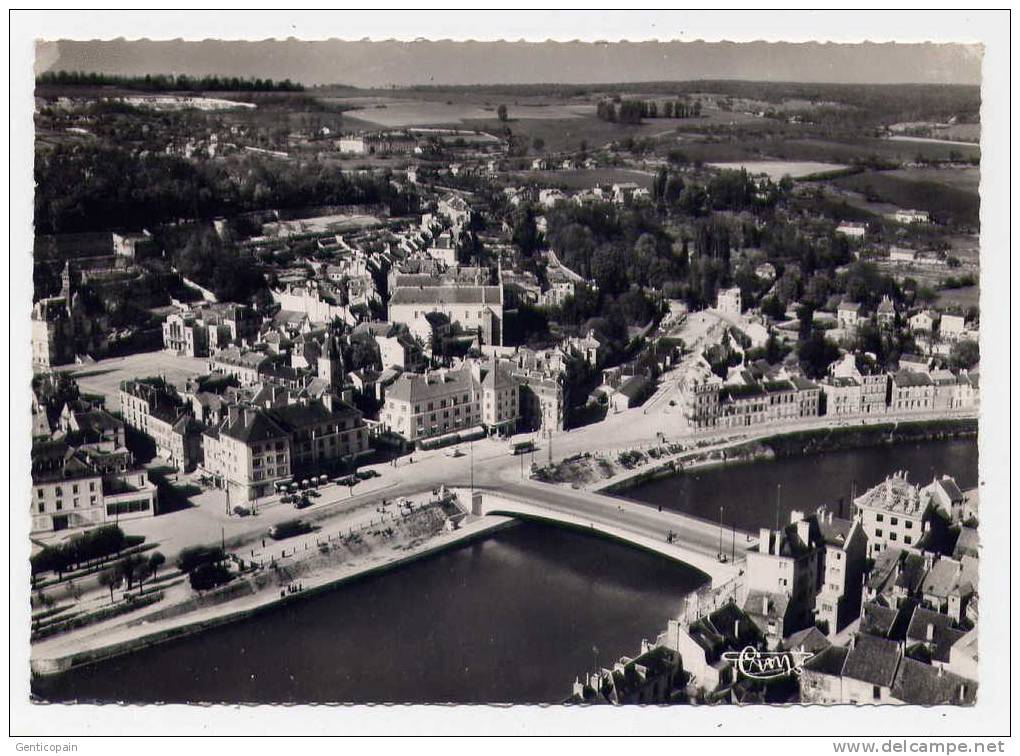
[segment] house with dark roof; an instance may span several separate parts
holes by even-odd
[[[924,706],[949,705],[960,705],[969,706],[975,704],[978,683],[948,671],[943,666],[933,666],[908,657],[903,659],[899,666],[890,694],[896,702]]]
[[[646,641],[642,643],[642,653],[635,658],[623,657],[609,669],[604,668],[575,679],[571,696],[565,703],[588,704],[659,704],[669,702],[673,693],[681,686],[685,677],[680,653],[665,646],[654,646]]]
[[[893,702],[891,691],[899,664],[903,656],[903,648],[900,643],[875,636],[860,634],[853,637],[842,671],[843,703],[860,704],[877,704]]]
[[[957,627],[952,618],[918,605],[914,610],[906,633],[907,651],[908,655],[926,663],[945,667],[949,665],[951,648],[966,635],[966,631]]]
[[[861,601],[861,589],[867,561],[867,536],[859,519],[850,520],[834,517],[831,511],[820,510],[816,517],[824,546],[822,572],[815,604],[815,620],[827,626],[830,635],[834,635],[859,616]]]
[[[749,646],[756,649],[764,649],[765,639],[754,619],[734,603],[730,602],[715,610],[689,622],[682,618],[669,620],[666,632],[661,640],[666,646],[679,651],[691,686],[707,692],[718,691],[733,685],[737,680],[733,662],[725,657],[726,652],[739,652]]]

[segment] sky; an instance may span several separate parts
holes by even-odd
[[[35,71],[70,70],[133,75],[164,73],[199,75],[212,74],[294,80],[306,85],[343,84],[365,88],[412,85],[564,83],[578,84],[707,79],[852,83],[918,83],[981,84],[981,47],[974,45],[946,44],[863,43],[859,44],[677,41],[673,42],[490,42],[435,40],[397,41],[330,41],[272,40],[257,42],[208,40],[200,41],[117,40],[38,42]]]

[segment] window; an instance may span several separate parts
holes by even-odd
[[[43,502],[39,502],[38,505],[38,512],[42,514],[45,510],[45,503]]]
[[[72,491],[75,495],[79,492],[79,488],[78,484],[73,484],[72,487]]]
[[[904,523],[904,528],[908,530],[912,529],[913,523],[911,520],[905,520]]]
[[[62,510],[62,500],[58,499],[56,501],[56,510]]]
[[[908,545],[912,543],[912,539],[911,536],[905,536],[904,539],[904,543]]]
[[[884,520],[884,515],[880,513],[876,515],[876,522],[883,522]]]
[[[880,687],[876,685],[872,689],[872,694],[873,700],[881,700],[881,691]]]
[[[881,529],[877,529],[875,535],[876,533],[876,537],[880,538],[883,536],[883,532]]]
[[[44,489],[40,488],[38,489],[37,490],[37,497],[40,499],[44,498]]]
[[[892,542],[897,540],[897,533],[893,532],[891,532],[889,538]]]
[[[892,526],[896,526],[898,523],[898,518],[894,517],[892,517],[890,523]]]

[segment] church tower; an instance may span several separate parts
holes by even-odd
[[[331,389],[338,389],[343,386],[346,372],[338,338],[332,329],[328,329],[323,342],[322,352],[317,361],[317,377],[328,383]]]

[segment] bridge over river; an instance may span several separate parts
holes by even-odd
[[[476,488],[471,510],[478,515],[500,515],[544,521],[598,533],[686,564],[704,573],[715,587],[733,580],[743,568],[745,552],[758,541],[751,534],[676,512],[660,511],[652,507],[604,495],[529,481],[514,483],[504,481],[498,489]],[[727,561],[719,560],[720,551]],[[666,540],[671,531],[674,538]]]

